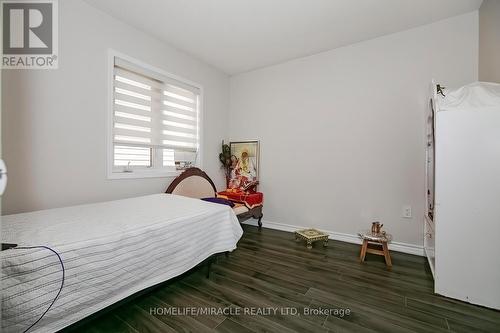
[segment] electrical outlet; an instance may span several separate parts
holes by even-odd
[[[403,206],[402,213],[402,217],[405,218],[412,218],[412,209],[410,205],[405,205],[407,206]]]

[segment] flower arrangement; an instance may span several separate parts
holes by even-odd
[[[231,159],[231,150],[229,145],[222,142],[221,151],[219,155],[219,161],[221,162],[221,166],[224,170],[226,178],[226,186],[228,183],[230,178],[232,162]]]

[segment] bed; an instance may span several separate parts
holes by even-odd
[[[64,266],[64,271],[56,254],[45,248],[22,249],[18,248],[1,251],[2,271],[2,332],[22,332],[38,319],[49,306],[60,289],[60,294],[52,307],[29,332],[52,332],[63,328],[140,291],[180,275],[215,254],[234,250],[242,234],[242,230],[234,213],[230,207],[172,194],[157,194],[134,198],[12,215],[2,217],[2,243],[16,243],[20,246],[46,245],[59,254]],[[61,289],[63,271],[64,283]]]
[[[175,194],[198,199],[216,197],[217,195],[217,191],[215,185],[209,176],[205,172],[200,169],[195,167],[192,167],[187,169],[175,179],[169,186],[166,191],[166,193]],[[259,205],[249,206],[242,203],[239,203],[232,207],[239,221],[242,222],[251,218],[257,219],[259,230],[262,226],[262,222],[263,214],[262,209],[263,207],[261,203]]]

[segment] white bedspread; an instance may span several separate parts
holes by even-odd
[[[1,217],[2,243],[15,243],[21,246],[45,245],[51,247],[60,254],[64,263],[66,275],[63,290],[52,308],[29,332],[52,332],[63,328],[139,291],[184,273],[215,253],[234,250],[242,234],[242,230],[232,209],[226,206],[169,194],[159,194],[115,201],[39,211]],[[22,332],[41,315],[55,297],[60,286],[62,274],[60,264],[56,255],[46,249],[20,250],[20,249],[0,251],[2,264],[2,332]]]

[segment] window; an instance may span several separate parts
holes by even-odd
[[[127,178],[173,176],[181,166],[195,164],[198,160],[200,142],[199,141],[201,87],[187,82],[134,60],[127,57],[111,54],[110,59],[112,70],[111,97],[108,160],[108,178]]]

